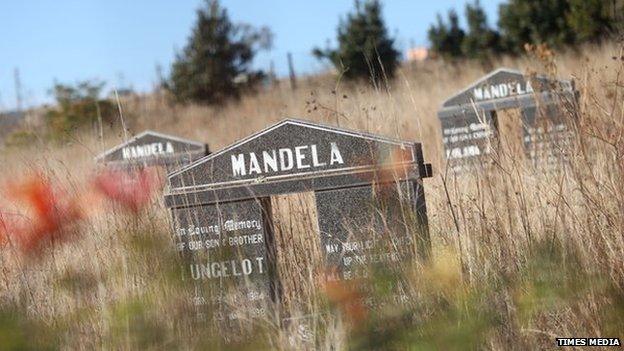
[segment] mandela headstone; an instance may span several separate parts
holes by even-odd
[[[570,138],[570,132],[566,119],[569,110],[574,108],[577,95],[572,81],[553,80],[543,76],[526,76],[518,71],[506,69],[498,69],[475,82],[457,94],[446,100],[438,113],[441,123],[446,158],[453,168],[459,169],[471,162],[480,162],[497,147],[496,144],[503,140],[508,141],[511,148],[517,147],[516,154],[523,155],[536,165],[552,164],[558,161],[562,155],[558,153]]]
[[[173,170],[188,164],[208,154],[208,146],[203,143],[184,139],[151,131],[144,131],[125,142],[103,153],[96,157],[96,161],[101,164],[114,168],[126,169],[139,168],[151,166],[160,166],[168,170]]]
[[[232,286],[235,293],[213,288],[198,289],[197,302],[230,302],[240,306],[252,299],[251,310],[262,312],[262,301],[279,300],[286,292],[285,277],[279,275],[276,265],[283,253],[294,249],[283,235],[284,229],[276,230],[274,207],[278,207],[284,194],[311,194],[315,211],[316,232],[306,234],[317,237],[306,256],[320,251],[319,258],[329,279],[351,279],[359,277],[358,265],[386,263],[396,266],[417,251],[426,252],[429,246],[425,202],[422,179],[432,174],[430,165],[424,163],[420,144],[395,140],[296,120],[285,120],[218,152],[203,158],[169,175],[169,188],[164,200],[171,210],[179,250],[189,259],[185,274],[199,283],[211,280],[218,287]],[[287,264],[302,265],[305,259],[296,257]],[[291,217],[291,221],[305,221],[300,215]],[[306,271],[307,267],[289,267],[294,271]]]

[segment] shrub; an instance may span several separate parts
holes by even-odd
[[[105,83],[85,81],[79,83],[74,86],[56,83],[51,91],[57,103],[57,108],[47,112],[45,116],[50,131],[53,138],[63,138],[81,128],[95,126],[100,122],[104,124],[111,124],[115,119],[117,111],[113,102],[98,98]]]
[[[18,130],[8,135],[5,141],[5,145],[8,147],[23,148],[31,146],[36,143],[38,139],[38,135],[32,131],[24,130]]]

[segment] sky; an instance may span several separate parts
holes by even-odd
[[[70,83],[88,79],[97,79],[107,83],[106,88],[131,88],[140,92],[150,91],[157,80],[156,66],[160,64],[166,76],[177,52],[185,46],[196,16],[196,10],[203,4],[201,0],[0,0],[0,111],[16,109],[15,69],[19,70],[24,106],[30,107],[53,101],[49,91],[55,82]],[[232,22],[243,22],[258,26],[268,26],[274,34],[273,49],[258,55],[254,63],[256,67],[268,70],[272,61],[278,74],[282,76],[287,74],[287,53],[292,52],[296,74],[309,74],[323,69],[327,64],[317,60],[310,54],[313,48],[335,44],[336,29],[339,22],[353,7],[353,0],[221,0],[222,5],[227,8]],[[437,14],[455,8],[462,12],[466,1],[450,0],[385,0],[384,5],[384,17],[390,33],[396,38],[397,48],[404,52],[410,46],[427,46],[427,30]],[[481,0],[491,25],[495,24],[497,10],[500,0]]]

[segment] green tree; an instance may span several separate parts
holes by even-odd
[[[56,138],[62,138],[68,134],[83,127],[90,127],[95,126],[99,123],[106,124],[112,124],[117,116],[115,105],[109,101],[100,98],[101,93],[105,83],[96,81],[85,81],[72,85],[56,83],[52,89],[51,92],[55,99],[57,104],[56,108],[48,111],[45,116],[52,136]]]
[[[391,79],[398,67],[401,53],[394,48],[394,39],[389,36],[382,16],[382,7],[379,0],[366,0],[362,2],[355,0],[355,12],[348,14],[346,21],[341,20],[337,32],[338,49],[314,49],[313,53],[319,58],[328,58],[338,70],[344,72],[344,77],[348,79],[369,79],[375,84],[379,83],[386,78]]]
[[[570,0],[570,11],[567,16],[567,21],[570,27],[575,34],[575,38],[577,42],[597,42],[603,40],[615,27],[617,21],[612,15],[611,10],[615,1],[610,6],[606,0]]]
[[[466,3],[465,14],[468,26],[468,30],[462,42],[461,47],[463,55],[469,58],[479,59],[484,61],[495,55],[500,53],[500,37],[497,31],[490,28],[487,23],[487,16],[480,3],[479,0],[475,0],[474,4]]]
[[[444,21],[440,15],[437,16],[437,23],[430,26],[428,33],[428,37],[431,44],[431,50],[437,55],[449,59],[453,59],[463,57],[464,55],[462,48],[466,33],[459,25],[459,18],[455,10],[450,10],[448,13],[448,23]]]
[[[197,10],[197,18],[193,31],[185,48],[177,57],[172,67],[171,77],[166,85],[178,102],[192,102],[210,104],[220,104],[231,98],[239,98],[242,91],[253,87],[265,74],[261,71],[252,69],[251,65],[254,57],[258,50],[270,47],[271,43],[271,32],[265,28],[258,30],[246,24],[235,24],[231,22],[226,10],[220,6],[217,0],[206,0],[205,6]]]
[[[509,3],[501,5],[499,9],[499,25],[509,51],[517,53],[523,52],[524,43],[539,44],[544,43],[554,48],[580,44],[586,42],[598,42],[607,38],[609,34],[618,28],[618,23],[622,19],[617,15],[618,1],[594,0],[510,0]]]
[[[428,33],[432,51],[440,56],[448,58],[474,58],[484,61],[497,54],[505,52],[519,54],[525,52],[525,44],[546,44],[552,48],[576,45],[586,42],[600,42],[611,34],[624,29],[624,0],[509,0],[499,7],[498,31],[488,26],[486,14],[478,0],[466,5],[465,14],[468,27],[467,33],[460,28],[457,13],[453,10],[449,11],[447,23],[438,15],[437,22],[431,26]]]
[[[570,11],[570,0],[511,0],[507,3],[499,6],[499,26],[507,50],[513,53],[523,53],[525,43],[539,44],[544,43],[554,48],[575,43],[575,35],[567,20],[567,15]]]

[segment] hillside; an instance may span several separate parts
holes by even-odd
[[[292,92],[286,81],[221,108],[173,105],[157,94],[121,100],[124,120],[133,134],[149,129],[208,143],[214,152],[288,116],[423,143],[426,162],[433,163],[434,177],[424,181],[433,251],[431,263],[416,263],[404,274],[418,303],[407,313],[390,309],[374,317],[370,325],[349,325],[349,308],[341,309],[341,299],[333,300],[331,289],[347,295],[354,292],[342,288],[318,289],[331,303],[310,306],[313,312],[342,311],[342,318],[319,317],[312,342],[318,349],[339,349],[370,344],[400,348],[416,343],[426,348],[460,349],[469,344],[492,349],[553,347],[553,337],[596,336],[620,337],[624,326],[624,191],[622,75],[624,67],[624,53],[619,43],[548,55],[504,58],[487,67],[471,62],[428,61],[402,67],[391,87],[349,86],[328,75],[301,78],[298,89]],[[1,181],[8,190],[37,170],[62,184],[94,218],[81,226],[74,238],[34,256],[23,256],[8,244],[0,252],[2,271],[0,299],[4,308],[0,320],[0,339],[19,328],[26,344],[31,330],[38,340],[69,349],[108,348],[112,349],[192,347],[221,344],[213,339],[217,331],[196,330],[181,301],[179,282],[170,276],[176,261],[167,254],[170,242],[166,211],[159,200],[144,212],[134,217],[116,208],[99,209],[101,200],[87,190],[94,173],[94,156],[123,140],[124,134],[119,124],[105,128],[104,141],[98,141],[97,131],[81,133],[62,146],[42,139],[27,148],[6,148],[0,155],[4,168]],[[569,168],[559,173],[543,174],[508,159],[500,169],[456,176],[445,172],[440,127],[436,114],[443,100],[498,66],[574,79],[581,94],[578,114],[573,116],[577,134]],[[298,331],[279,330],[270,320],[252,327],[254,337],[237,341],[239,347],[275,349],[308,349],[310,340],[291,339]],[[19,211],[19,205],[5,194],[1,202],[12,211]],[[415,329],[405,326],[412,317],[421,326]]]

